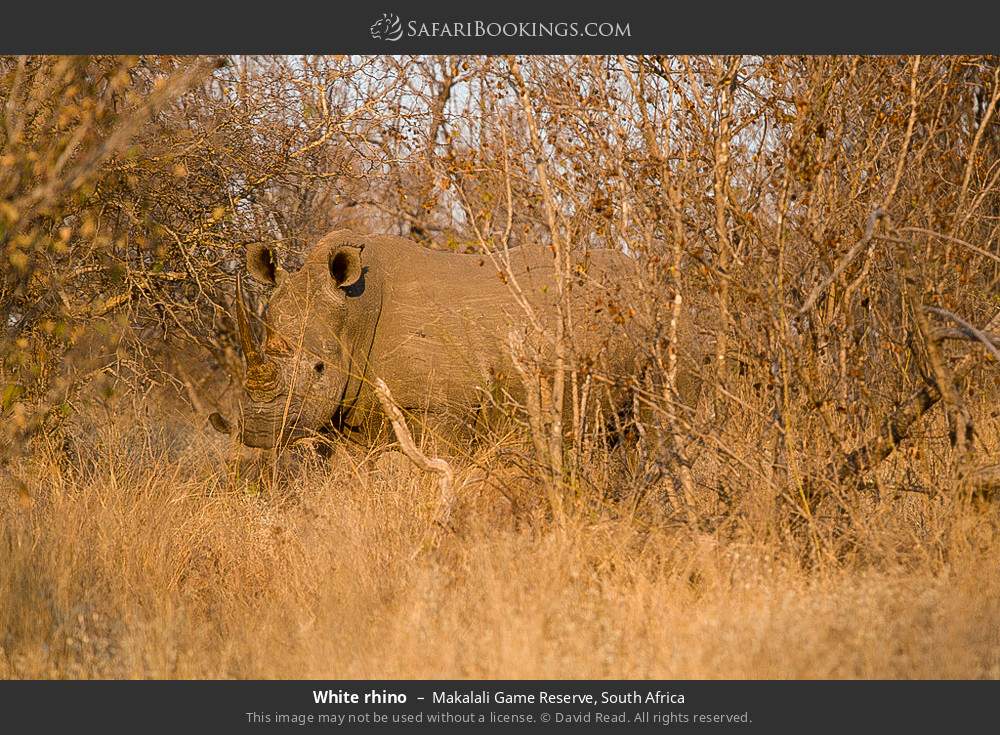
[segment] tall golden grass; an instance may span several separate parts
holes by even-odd
[[[359,450],[339,451],[328,461],[296,449],[273,464],[242,460],[238,448],[202,431],[201,419],[152,406],[79,430],[65,442],[47,445],[10,467],[8,484],[15,489],[0,496],[0,677],[306,677],[331,678],[594,677],[657,678],[1000,677],[1000,527],[995,506],[912,493],[878,502],[861,496],[844,501],[851,524],[817,518],[808,531],[823,553],[805,553],[780,527],[774,499],[750,478],[736,510],[711,530],[656,522],[655,498],[637,505],[625,499],[570,504],[563,519],[545,518],[526,504],[515,516],[503,494],[482,479],[483,467],[497,466],[490,446],[456,469],[460,494],[451,532],[435,527],[436,479]],[[906,459],[908,467],[932,480],[937,469],[927,457]],[[995,424],[980,427],[994,447],[1000,434]]]

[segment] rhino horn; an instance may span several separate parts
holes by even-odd
[[[250,327],[242,286],[242,276],[238,275],[236,281],[236,296],[235,305],[240,343],[247,363],[248,368],[263,361],[263,356],[257,347],[253,333]]]
[[[238,275],[236,283],[236,314],[241,347],[244,353],[247,367],[245,386],[253,400],[263,402],[273,399],[280,391],[280,381],[277,367],[272,361],[268,360],[259,348],[249,324],[249,320],[242,287],[242,277]]]

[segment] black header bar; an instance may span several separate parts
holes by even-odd
[[[328,53],[371,54],[437,53],[759,53],[763,54],[816,53],[998,53],[1000,46],[997,4],[951,2],[934,7],[912,3],[864,2],[656,2],[546,3],[517,0],[481,4],[444,0],[413,3],[391,0],[368,3],[285,1],[276,3],[131,4],[112,8],[86,3],[57,7],[47,3],[8,3],[0,36],[0,53],[181,53],[185,54]]]

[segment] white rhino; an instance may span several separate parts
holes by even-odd
[[[237,315],[247,366],[238,432],[244,445],[267,448],[334,427],[365,440],[381,428],[385,420],[370,384],[381,376],[403,409],[450,426],[474,425],[477,413],[499,396],[519,400],[524,391],[510,356],[509,335],[530,323],[516,294],[520,293],[547,329],[555,323],[558,293],[551,251],[546,247],[523,247],[510,250],[511,280],[486,256],[427,249],[403,238],[338,230],[328,234],[309,250],[301,269],[288,273],[279,266],[273,250],[261,245],[248,250],[247,271],[256,279],[274,287],[266,311],[263,345],[255,341],[241,292],[237,297]],[[619,287],[635,275],[635,260],[616,250],[591,250],[575,263],[570,289],[573,319],[571,337],[576,364],[603,377],[591,403],[619,399],[636,371],[640,347],[626,325],[620,305],[628,294]],[[216,413],[211,420],[216,429],[229,431],[229,423]]]

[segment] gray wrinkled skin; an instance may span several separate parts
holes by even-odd
[[[506,282],[487,257],[426,249],[404,238],[339,230],[327,235],[309,251],[302,269],[289,274],[279,269],[272,252],[259,247],[248,252],[248,271],[254,277],[274,286],[268,305],[263,346],[245,340],[248,368],[238,430],[244,445],[269,448],[335,426],[364,440],[383,428],[383,416],[369,383],[376,377],[383,377],[402,409],[452,425],[471,424],[486,395],[519,398],[519,383],[509,357],[508,335],[513,329],[524,334],[528,321]],[[614,285],[633,272],[634,262],[620,252],[590,251],[573,286],[573,344],[581,363],[611,375],[634,375],[636,344],[603,306],[609,301],[623,302]],[[549,249],[540,247],[511,250],[511,263],[521,290],[543,322],[550,326],[555,313],[555,282]]]

